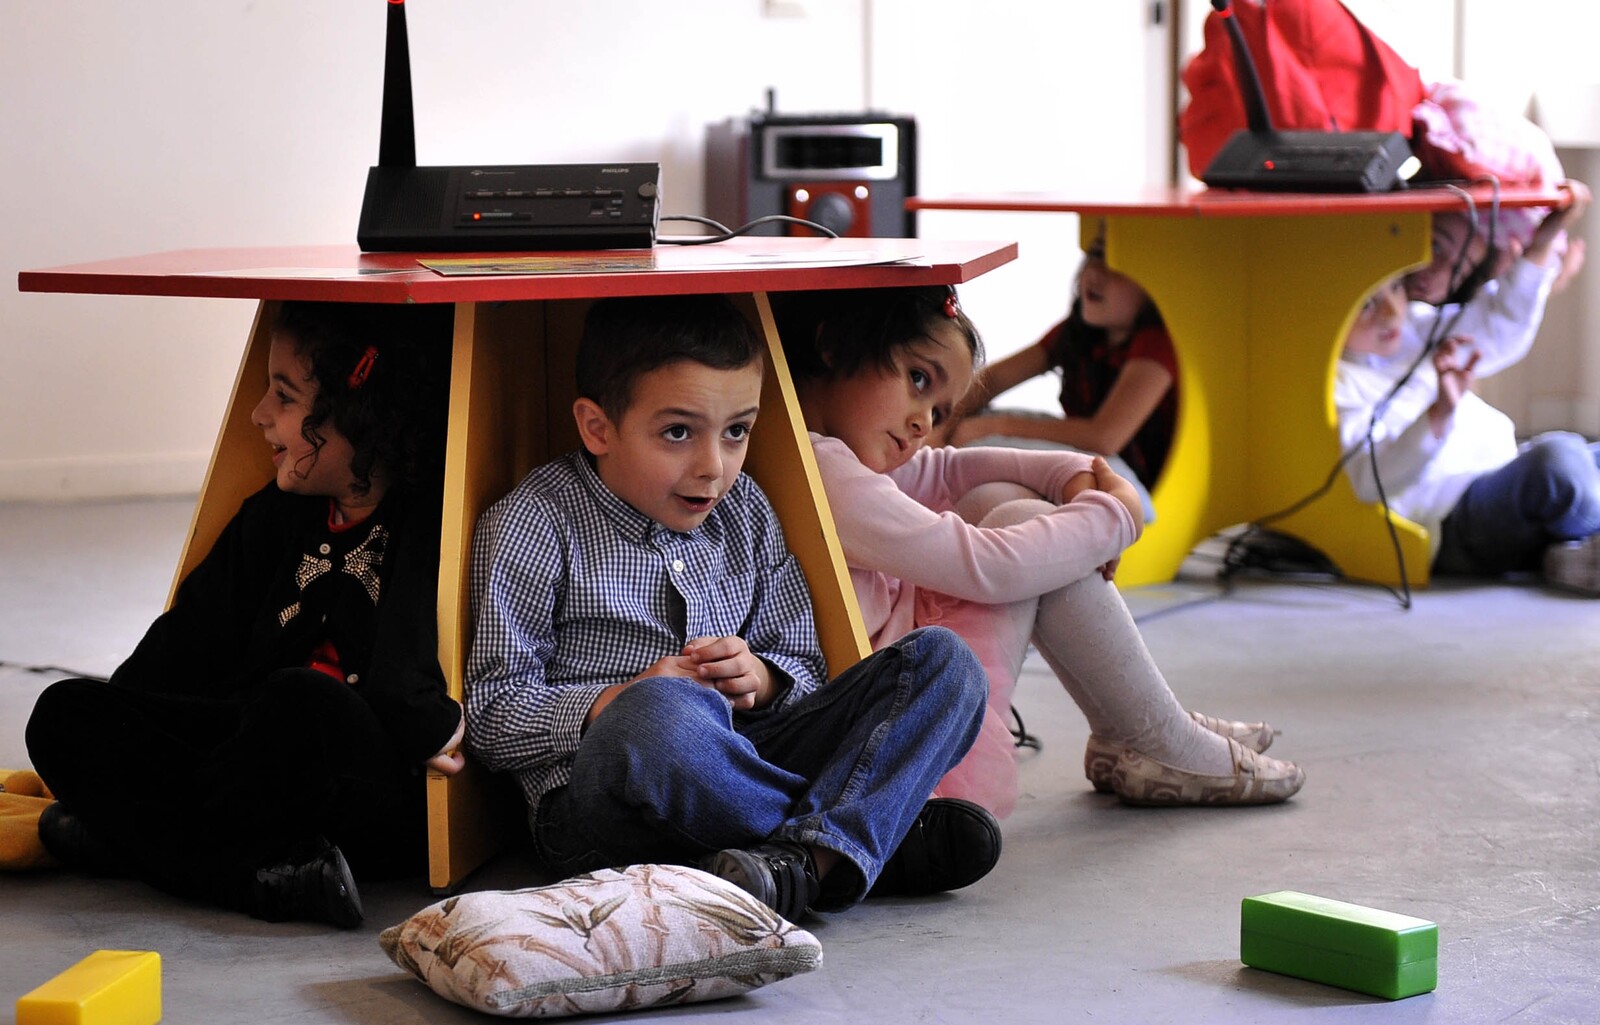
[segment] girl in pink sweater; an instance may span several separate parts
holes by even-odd
[[[798,295],[778,305],[779,328],[852,579],[874,648],[881,648],[917,626],[939,624],[955,630],[977,651],[990,677],[990,703],[980,736],[969,756],[940,783],[939,794],[974,800],[1002,817],[1014,807],[1018,788],[1013,742],[1005,723],[1018,674],[1031,641],[1085,714],[1091,729],[1084,769],[1094,787],[1136,804],[1247,804],[1283,801],[1301,788],[1304,773],[1294,764],[1262,755],[1276,731],[1265,723],[1233,722],[1184,711],[1158,670],[1112,580],[1120,554],[1143,530],[1142,505],[1135,489],[1100,458],[1073,452],[925,446],[931,433],[949,417],[973,379],[982,344],[951,288],[936,286]]]

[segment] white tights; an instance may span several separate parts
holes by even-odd
[[[1232,759],[1225,740],[1196,723],[1177,700],[1153,660],[1117,588],[1094,572],[1051,593],[1002,605],[983,605],[919,590],[918,625],[942,624],[962,635],[975,650],[989,675],[990,699],[980,737],[967,757],[940,782],[939,795],[970,798],[1002,816],[1013,809],[1017,792],[1014,746],[1006,723],[1019,672],[1030,640],[1086,717],[1092,733],[1106,741],[1134,749],[1159,761],[1210,775],[1232,772]],[[967,520],[988,527],[1008,526],[1055,508],[1032,491],[1013,484],[986,484],[970,492],[957,507]]]

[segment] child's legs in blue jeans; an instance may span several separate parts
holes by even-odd
[[[844,859],[826,881],[819,909],[837,909],[859,901],[900,842],[940,777],[960,759],[975,738],[986,692],[982,673],[967,646],[948,630],[918,630],[858,664],[788,709],[734,717],[722,695],[691,681],[665,678],[640,681],[622,691],[589,728],[580,746],[568,785],[545,796],[533,824],[539,853],[553,870],[569,873],[617,864],[659,862],[691,863],[718,850],[782,839],[836,851]]]
[[[1532,439],[1509,464],[1475,479],[1443,523],[1441,545],[1433,566],[1438,573],[1496,574],[1538,567],[1544,549],[1553,542],[1580,539],[1600,531],[1600,447],[1568,432],[1551,432]]]

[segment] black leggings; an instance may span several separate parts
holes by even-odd
[[[270,674],[248,695],[222,699],[147,692],[87,679],[66,679],[50,685],[38,698],[25,735],[32,763],[58,800],[123,859],[129,873],[171,893],[244,909],[256,869],[280,861],[295,844],[320,834],[340,847],[358,876],[413,874],[426,868],[425,792],[421,766],[404,765],[373,712],[351,686],[311,669],[283,669]]]

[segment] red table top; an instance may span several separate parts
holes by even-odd
[[[1075,189],[1069,192],[959,194],[947,197],[912,197],[906,200],[906,209],[1026,212],[1068,212],[1092,216],[1242,217],[1411,212],[1440,212],[1465,208],[1460,193],[1444,187],[1421,187],[1384,193],[1296,193],[1131,185]],[[1569,194],[1556,188],[1508,188],[1502,188],[1499,203],[1504,208],[1568,205]],[[1480,210],[1488,210],[1494,196],[1490,185],[1475,185],[1467,190]]]
[[[437,303],[507,301],[637,295],[758,292],[962,283],[1017,258],[1016,243],[866,238],[834,239],[749,236],[710,245],[657,245],[654,249],[561,253],[432,254],[360,252],[354,245],[179,250],[19,273],[20,291],[300,300]],[[538,261],[538,272],[445,276],[419,264],[420,260],[466,260],[495,262]]]

